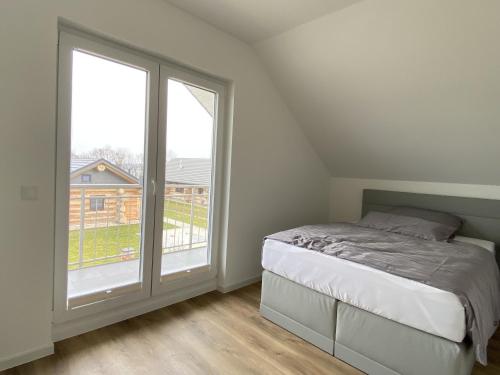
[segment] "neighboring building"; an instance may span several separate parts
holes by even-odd
[[[141,195],[142,187],[138,179],[123,170],[114,164],[104,159],[95,160],[89,159],[75,159],[71,161],[70,186],[70,203],[69,222],[70,226],[79,226],[82,221],[87,225],[101,226],[111,224],[137,223],[140,219]]]
[[[204,158],[178,158],[170,160],[166,164],[165,178],[166,180],[165,194],[171,196],[182,199],[189,202],[194,199],[195,203],[203,205],[208,204],[209,190],[212,164],[210,159]]]
[[[87,227],[138,223],[141,217],[142,185],[139,180],[116,165],[104,159],[95,160],[91,159],[73,159],[71,163],[70,184],[70,206],[69,219],[70,227],[77,228],[82,222]],[[211,160],[198,158],[177,158],[166,162],[166,178],[165,195],[172,200],[179,200],[187,202],[193,201],[198,205],[208,205],[209,190],[211,175]]]
[[[105,159],[100,159],[96,160],[92,159],[75,159],[71,161],[70,180],[71,185],[123,185],[139,185],[139,180],[134,176],[128,173],[116,165]]]
[[[165,176],[167,184],[200,185],[205,186],[210,186],[211,170],[211,159],[203,158],[176,158],[166,162],[166,172]]]

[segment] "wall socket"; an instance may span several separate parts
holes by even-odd
[[[28,201],[34,201],[38,200],[38,186],[26,186],[22,185],[20,189],[21,200]]]

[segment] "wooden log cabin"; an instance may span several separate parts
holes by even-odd
[[[84,222],[85,227],[94,226],[101,226],[138,223],[141,215],[141,204],[142,186],[137,178],[105,159],[94,160],[82,159],[76,159],[71,162],[70,189],[70,202],[69,221],[70,227],[77,228]]]
[[[78,229],[83,222],[85,228],[139,223],[141,217],[142,185],[139,179],[108,160],[104,159],[95,160],[91,159],[75,159],[71,161],[69,225],[71,229]],[[166,178],[165,195],[171,200],[182,201],[204,206],[208,205],[209,190],[211,170],[210,159],[184,158],[177,158],[166,162]]]

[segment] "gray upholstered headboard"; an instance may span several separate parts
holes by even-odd
[[[434,210],[451,213],[464,219],[464,224],[458,234],[469,237],[479,238],[491,241],[497,243],[497,257],[500,243],[500,200],[483,199],[436,195],[388,191],[376,190],[364,190],[363,195],[362,212],[363,216],[370,211],[386,211],[392,207],[399,206],[407,206]]]

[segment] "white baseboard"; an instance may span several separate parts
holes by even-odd
[[[217,286],[217,290],[222,293],[227,293],[244,287],[258,282],[262,280],[262,274],[258,275],[242,281],[231,284],[225,285],[219,285]]]
[[[49,343],[46,345],[23,352],[9,358],[0,358],[0,371],[1,371],[29,362],[33,361],[46,356],[50,355],[54,353],[54,347],[53,343]]]
[[[52,336],[55,342],[87,332],[137,316],[201,295],[207,293],[216,289],[216,279],[212,280],[190,286],[164,296],[157,296],[144,301],[137,302],[112,311],[96,314],[73,321],[66,322],[53,325]]]

